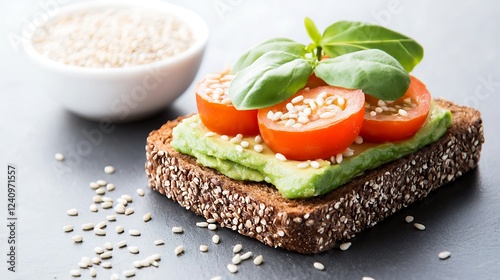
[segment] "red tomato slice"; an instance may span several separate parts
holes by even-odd
[[[240,134],[247,136],[257,135],[259,132],[257,121],[257,110],[238,110],[234,107],[227,94],[227,89],[233,77],[233,76],[226,73],[220,74],[209,74],[196,86],[196,98],[198,111],[203,124],[210,130],[223,135],[233,136]]]
[[[365,116],[362,128],[360,134],[366,141],[373,142],[383,142],[388,141],[392,142],[406,139],[414,135],[424,124],[428,115],[430,108],[431,96],[425,85],[419,80],[412,76],[410,86],[408,90],[403,97],[392,102],[385,101],[380,101],[376,98],[370,96],[366,96]]]
[[[364,93],[359,90],[353,90],[329,86],[322,86],[311,89],[303,89],[297,92],[292,98],[271,107],[258,110],[258,122],[262,138],[270,149],[276,153],[282,153],[287,159],[300,160],[328,159],[332,156],[342,152],[350,146],[359,133],[363,121],[364,111]]]

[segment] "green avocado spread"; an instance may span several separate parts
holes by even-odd
[[[440,139],[452,124],[452,113],[432,103],[430,112],[425,125],[411,138],[400,142],[378,144],[368,143],[357,144],[353,143],[350,148],[355,151],[352,157],[345,157],[340,164],[334,164],[326,160],[315,160],[320,165],[314,167],[310,165],[305,168],[298,167],[303,162],[290,160],[282,161],[276,158],[274,153],[262,142],[263,149],[260,153],[254,150],[254,146],[258,144],[252,136],[241,140],[248,142],[248,146],[239,151],[235,147],[242,142],[229,140],[225,137],[211,132],[204,126],[198,115],[185,119],[173,129],[172,147],[182,153],[190,155],[196,158],[199,164],[212,168],[235,180],[265,181],[274,185],[283,196],[290,199],[312,197],[324,194],[340,186],[366,171],[414,152],[423,147]]]

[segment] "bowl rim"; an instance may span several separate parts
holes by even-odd
[[[62,6],[57,11],[51,18],[52,19],[65,14],[95,8],[118,7],[131,7],[145,10],[146,11],[154,10],[162,13],[171,14],[189,27],[195,39],[194,43],[187,49],[180,54],[150,63],[123,67],[105,68],[95,68],[67,64],[48,58],[36,50],[32,43],[32,37],[38,29],[43,28],[50,20],[50,19],[40,26],[28,36],[23,45],[25,51],[28,55],[39,63],[47,67],[70,74],[84,73],[88,74],[109,75],[118,75],[126,73],[131,74],[144,71],[148,69],[168,66],[173,65],[198,53],[203,51],[208,41],[209,35],[209,29],[204,19],[196,13],[184,7],[174,4],[157,0],[148,0],[139,2],[128,0],[94,0],[90,1],[74,3]]]

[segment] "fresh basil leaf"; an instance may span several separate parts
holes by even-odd
[[[277,51],[277,50],[303,57],[306,53],[306,46],[302,44],[296,42],[290,39],[284,38],[277,38],[268,40],[252,48],[239,58],[233,66],[231,70],[232,73],[235,74],[250,65],[263,55],[271,51]]]
[[[321,43],[322,36],[314,22],[309,18],[307,16],[304,21],[304,24],[308,35],[313,41],[318,47]]]
[[[379,49],[384,51],[397,59],[404,68],[409,72],[423,59],[423,48],[414,40],[401,34],[381,26],[358,22],[344,21],[339,21],[327,27],[323,34],[322,43],[322,47],[326,54],[331,57],[335,57],[344,54],[366,49]]]
[[[409,87],[410,83],[410,76],[396,59],[381,50],[373,49],[367,50],[359,51],[320,61],[314,71],[316,75],[330,85],[353,89],[360,89],[365,93],[384,100],[394,100],[403,96]]]
[[[271,51],[262,55],[249,66],[238,72],[230,84],[228,89],[228,93],[234,105],[238,109],[243,110],[261,108],[271,106],[283,101],[292,96],[305,85],[313,70],[309,61],[299,56],[281,51]]]

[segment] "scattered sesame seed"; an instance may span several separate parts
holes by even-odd
[[[106,219],[109,221],[116,221],[116,215],[112,214],[114,215],[110,215],[106,216]]]
[[[104,202],[113,202],[113,199],[109,197],[103,196],[102,195],[101,200]]]
[[[104,247],[108,250],[113,250],[113,246],[111,242],[105,242]]]
[[[216,219],[212,218],[210,218],[206,220],[208,221],[206,222],[211,223],[216,223]]]
[[[92,263],[97,265],[100,264],[101,260],[99,257],[93,257],[92,259]]]
[[[105,166],[104,168],[104,172],[107,174],[111,174],[115,172],[115,168],[112,166]]]
[[[208,227],[209,230],[213,230],[212,231],[217,229],[217,225],[215,224],[209,224]]]
[[[131,208],[127,208],[125,211],[125,215],[130,215],[134,213],[135,211],[133,207],[129,207]]]
[[[92,199],[94,203],[101,203],[102,201],[102,196],[98,195],[95,195]]]
[[[262,143],[262,137],[260,135],[256,135],[254,139],[255,143],[259,144]]]
[[[123,204],[123,206],[127,206],[128,205],[128,201],[122,198],[117,198],[116,200],[119,204]]]
[[[199,249],[200,249],[201,252],[207,252],[208,250],[208,246],[206,245],[200,245]]]
[[[92,267],[89,271],[89,275],[92,277],[96,277],[97,274],[95,269],[93,268]]]
[[[98,235],[99,236],[104,236],[106,235],[106,231],[102,229],[98,228],[94,228],[94,234]]]
[[[56,153],[55,155],[55,159],[59,161],[63,161],[64,159],[64,155],[60,153]]]
[[[134,246],[128,246],[127,248],[130,253],[135,254],[139,253],[139,251],[138,247]]]
[[[216,135],[216,133],[211,131],[204,134],[205,137],[211,137],[215,135]]]
[[[238,244],[234,246],[233,249],[233,253],[239,253],[242,249],[243,248],[242,244]]]
[[[330,118],[335,116],[335,113],[333,112],[323,112],[325,113],[321,113],[319,117],[322,119]]]
[[[297,168],[302,169],[306,168],[310,166],[310,162],[309,161],[305,161],[303,162],[299,162],[301,163],[297,164]]]
[[[63,227],[63,231],[66,232],[70,232],[74,230],[72,229],[74,229],[72,225],[67,225]]]
[[[267,114],[267,118],[271,120],[273,120],[274,116],[274,112],[270,110],[269,110]]]
[[[101,180],[96,181],[96,183],[100,185],[101,186],[106,186],[107,185],[107,181],[101,179]]]
[[[119,280],[119,275],[117,273],[113,273],[110,277],[110,280]]]
[[[115,226],[117,227],[115,228],[117,233],[120,234],[124,232],[124,227],[120,225],[117,225],[119,226]]]
[[[314,268],[318,269],[316,270],[321,270],[321,271],[325,269],[323,268],[325,268],[323,264],[319,262],[314,262],[313,264]]]
[[[133,262],[134,267],[139,268],[143,267],[142,266],[142,265],[141,261],[137,261],[139,260]]]
[[[275,156],[278,160],[282,161],[286,161],[287,160],[285,156],[284,155],[280,153],[276,153]]]
[[[129,229],[129,234],[132,236],[139,236],[141,235],[140,231],[135,229],[131,229],[130,231]]]
[[[376,280],[374,278],[365,276],[361,278],[363,279],[361,280]]]
[[[241,260],[245,260],[251,257],[252,256],[252,252],[250,251],[249,251],[245,253],[240,256]]]
[[[125,206],[122,204],[117,204],[114,209],[117,214],[124,214],[126,209],[125,210]]]
[[[439,259],[444,260],[450,257],[451,255],[452,254],[448,251],[442,251],[444,252],[440,252],[438,255]]]
[[[126,194],[122,194],[124,195],[121,195],[121,198],[125,199],[129,203],[133,201],[131,196]]]
[[[377,115],[378,114],[374,111],[370,111],[369,115],[370,113],[370,117],[371,115],[373,117]]]
[[[67,212],[67,215],[70,216],[77,216],[78,214],[78,210],[74,208],[73,209],[69,209]]]
[[[345,242],[347,243],[343,243],[340,245],[340,249],[343,251],[345,251],[349,249],[352,244],[351,242]]]
[[[113,191],[115,189],[115,185],[111,183],[108,183],[106,186],[107,191]]]
[[[144,196],[145,194],[144,190],[141,188],[139,188],[136,190],[138,195],[140,196]]]
[[[103,202],[101,205],[102,208],[105,209],[109,209],[109,208],[113,207],[113,203],[108,201],[109,202]]]
[[[245,141],[241,141],[240,145],[244,148],[250,147],[248,146],[250,145],[249,142],[244,140]]]
[[[216,276],[210,279],[211,280],[220,280],[224,279],[220,276]]]
[[[227,269],[232,273],[236,273],[238,271],[238,267],[234,264],[230,263],[232,264],[228,264],[227,267]]]
[[[221,140],[228,141],[229,139],[230,138],[226,135],[221,135],[220,139],[221,137]]]
[[[84,230],[90,230],[94,228],[94,224],[92,223],[86,223],[81,225],[83,231]]]
[[[147,213],[143,216],[143,221],[146,222],[150,221],[151,219],[151,213],[149,212]]]
[[[362,137],[358,135],[355,139],[354,142],[357,144],[362,144],[363,142],[363,138]]]
[[[127,270],[123,271],[123,275],[126,277],[130,277],[135,276],[136,271],[133,269],[131,270]]]
[[[206,222],[197,222],[196,225],[198,227],[206,228],[208,225],[208,223]]]
[[[98,256],[102,259],[108,259],[112,257],[112,251],[107,251],[103,253]]]
[[[87,263],[81,262],[79,262],[78,265],[80,268],[87,268],[88,267]]]
[[[414,221],[414,217],[409,215],[405,217],[405,221],[408,223],[412,223]]]
[[[257,266],[262,264],[263,262],[263,257],[264,256],[260,255],[256,257],[255,258],[253,261],[254,265],[258,265]]]
[[[101,247],[95,247],[94,250],[95,253],[100,254],[104,253],[104,249]]]
[[[237,151],[241,153],[242,151],[243,153],[243,149],[244,150],[242,146],[238,145],[236,145],[235,148]]]
[[[343,159],[343,157],[342,153],[338,153],[335,158],[337,163],[339,164],[342,163]]]
[[[111,262],[107,261],[106,262],[102,262],[101,266],[104,268],[112,268],[112,266]]]
[[[100,185],[98,183],[94,182],[90,182],[90,184],[89,184],[91,188],[95,190],[96,189],[100,187]]]
[[[71,276],[76,277],[80,277],[81,275],[80,270],[76,269],[74,269],[70,271]]]
[[[177,227],[172,227],[172,232],[175,233],[183,233],[183,228],[181,227],[175,226]]]
[[[241,263],[241,261],[240,254],[235,254],[237,255],[233,256],[232,261],[232,263],[236,265],[240,263]]]
[[[403,109],[399,109],[398,112],[398,114],[405,117],[409,115],[408,114],[407,111]]]
[[[158,240],[156,240],[154,241],[154,245],[158,246],[163,245],[165,244],[164,240],[160,239]]]
[[[174,251],[175,255],[178,255],[184,252],[184,248],[181,244],[180,246],[176,247]]]
[[[216,244],[218,244],[220,242],[220,238],[219,235],[216,235],[212,236],[212,242]]]
[[[106,227],[106,221],[102,221],[98,223],[94,226],[97,228],[100,228],[101,229],[105,227]]]
[[[104,187],[99,187],[99,188],[95,190],[96,194],[101,195],[105,194],[106,190],[106,188]]]
[[[313,161],[310,163],[311,167],[312,167],[316,169],[317,169],[321,167],[320,163],[316,161]]]
[[[426,229],[424,225],[419,223],[414,223],[414,227],[419,230],[424,231]]]
[[[76,235],[72,237],[72,239],[75,243],[79,243],[83,241],[83,237],[80,235]]]
[[[154,261],[150,264],[156,267],[160,266],[158,265],[160,264],[156,261]]]
[[[119,242],[118,241],[117,246],[118,248],[122,248],[126,246],[127,244],[127,240],[123,240]]]
[[[98,210],[98,208],[96,204],[92,204],[89,206],[89,210],[92,212],[97,212]]]
[[[254,146],[254,150],[259,153],[261,153],[263,150],[263,146],[259,144],[258,144]]]

